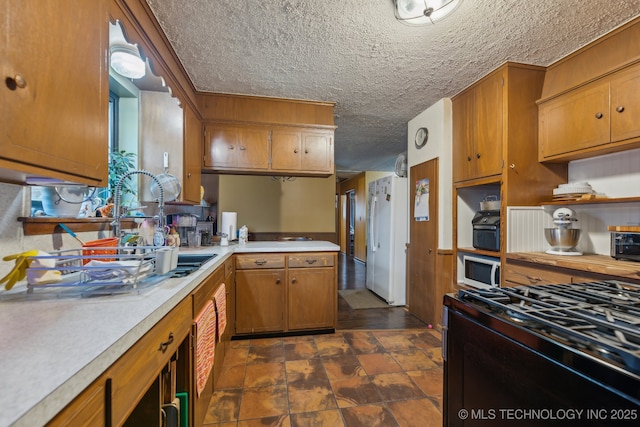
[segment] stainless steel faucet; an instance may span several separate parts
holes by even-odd
[[[165,220],[163,210],[164,212],[164,191],[160,181],[154,174],[144,170],[133,170],[123,175],[117,182],[114,192],[114,219],[112,223],[114,237],[121,238],[121,222],[120,224],[121,217],[120,212],[122,182],[130,176],[136,174],[140,174],[148,176],[156,182],[160,190],[158,201],[158,216],[159,214],[158,225],[159,229],[164,235],[164,230]]]

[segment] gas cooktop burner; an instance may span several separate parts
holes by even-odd
[[[459,299],[498,316],[508,322],[599,358],[604,359],[636,373],[640,373],[640,285],[613,281],[573,284],[526,286],[507,288],[496,288],[489,290],[460,290]]]

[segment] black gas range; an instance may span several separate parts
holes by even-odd
[[[640,285],[615,281],[587,283],[462,290],[456,295],[445,295],[443,326],[443,356],[445,360],[445,425],[640,425]]]

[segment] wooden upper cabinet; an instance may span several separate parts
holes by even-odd
[[[204,167],[219,170],[259,170],[266,171],[269,167],[269,131],[263,128],[210,124],[206,125]]]
[[[566,161],[634,148],[640,145],[640,80],[640,65],[635,65],[540,103],[539,108],[539,161]]]
[[[552,100],[540,106],[539,112],[540,132],[539,138],[540,154],[540,160],[555,156],[605,144],[609,142],[610,117],[609,112],[609,82],[588,86]]]
[[[501,71],[491,74],[470,88],[455,97],[452,102],[453,116],[453,147],[454,163],[453,176],[454,182],[458,182],[500,174],[502,170],[503,150],[503,107],[504,73]]]
[[[103,1],[80,2],[69,0],[46,2],[36,0],[10,1],[3,2],[3,17],[0,30],[4,42],[0,44],[0,67],[3,77],[3,84],[0,90],[0,131],[2,142],[0,153],[0,176],[3,180],[23,182],[26,177],[36,175],[94,185],[106,186],[108,158],[108,74],[106,58],[108,43],[108,18]]]
[[[301,129],[274,129],[271,134],[272,152],[271,170],[275,172],[292,173],[318,173],[333,174],[333,131],[328,131]]]
[[[181,195],[182,200],[197,203],[201,202],[201,194],[200,190],[201,184],[202,155],[203,145],[203,126],[197,114],[189,107],[185,105],[184,112],[184,145],[182,192]]]

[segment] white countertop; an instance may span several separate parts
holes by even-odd
[[[233,243],[228,247],[212,246],[197,248],[181,248],[180,253],[216,253],[216,257],[197,271],[184,278],[169,279],[139,293],[84,298],[78,297],[43,298],[38,295],[26,296],[24,284],[17,284],[12,291],[0,291],[0,381],[4,390],[0,397],[0,426],[34,426],[46,423],[122,355],[131,346],[188,295],[212,272],[234,253],[339,251],[339,246],[329,242],[315,241],[264,241],[240,245]]]

